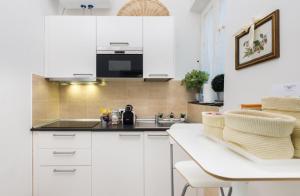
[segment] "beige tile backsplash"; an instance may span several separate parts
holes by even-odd
[[[32,124],[33,126],[44,123],[49,121],[54,120],[59,118],[59,85],[54,83],[51,83],[47,81],[42,77],[37,75],[32,75]]]
[[[102,107],[113,109],[123,108],[128,104],[132,104],[138,117],[154,117],[154,115],[160,112],[166,114],[173,112],[177,115],[187,112],[187,102],[193,98],[192,94],[186,91],[185,87],[180,85],[180,81],[160,82],[127,81],[110,81],[106,86],[92,85],[78,85],[60,86],[60,118],[99,118],[99,108],[104,108]]]
[[[128,81],[109,81],[106,86],[95,85],[70,85],[64,86],[48,81],[41,77],[34,74],[32,79],[33,85],[33,121],[33,126],[54,119],[76,119],[81,118],[86,119],[95,118],[99,118],[99,108],[104,108],[102,107],[113,109],[123,108],[128,104],[132,104],[139,118],[148,117],[154,117],[154,115],[160,112],[167,114],[174,112],[177,116],[181,113],[187,113],[187,103],[194,98],[193,93],[188,92],[183,85],[181,86],[180,81],[158,82]]]

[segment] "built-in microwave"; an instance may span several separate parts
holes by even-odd
[[[120,47],[116,48],[101,48],[97,50],[97,77],[100,78],[143,78],[143,52],[142,48],[131,48],[127,47],[125,48]]]

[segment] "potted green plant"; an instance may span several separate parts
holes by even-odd
[[[175,115],[172,111],[169,115],[170,121],[174,121]]]
[[[213,79],[211,83],[212,87],[212,88],[217,94],[218,100],[216,101],[220,102],[223,102],[224,100],[224,74],[219,74],[221,75],[218,75]]]
[[[163,118],[163,113],[158,113],[158,118],[161,119]]]
[[[209,74],[203,71],[197,70],[192,70],[192,71],[186,74],[184,79],[182,81],[182,85],[185,85],[188,90],[194,90],[197,92],[196,95],[196,100],[200,102],[203,101],[203,94],[202,96],[203,89],[203,85],[207,82],[209,78]]]

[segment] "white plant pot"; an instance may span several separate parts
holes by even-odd
[[[218,100],[216,101],[221,101],[219,102],[224,101],[224,92],[217,92],[217,96]]]
[[[200,93],[196,93],[195,96],[196,101],[199,101],[200,95]]]

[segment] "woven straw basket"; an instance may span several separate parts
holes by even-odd
[[[123,6],[119,11],[117,15],[120,16],[169,16],[170,14],[168,9],[158,0],[131,0]]]

